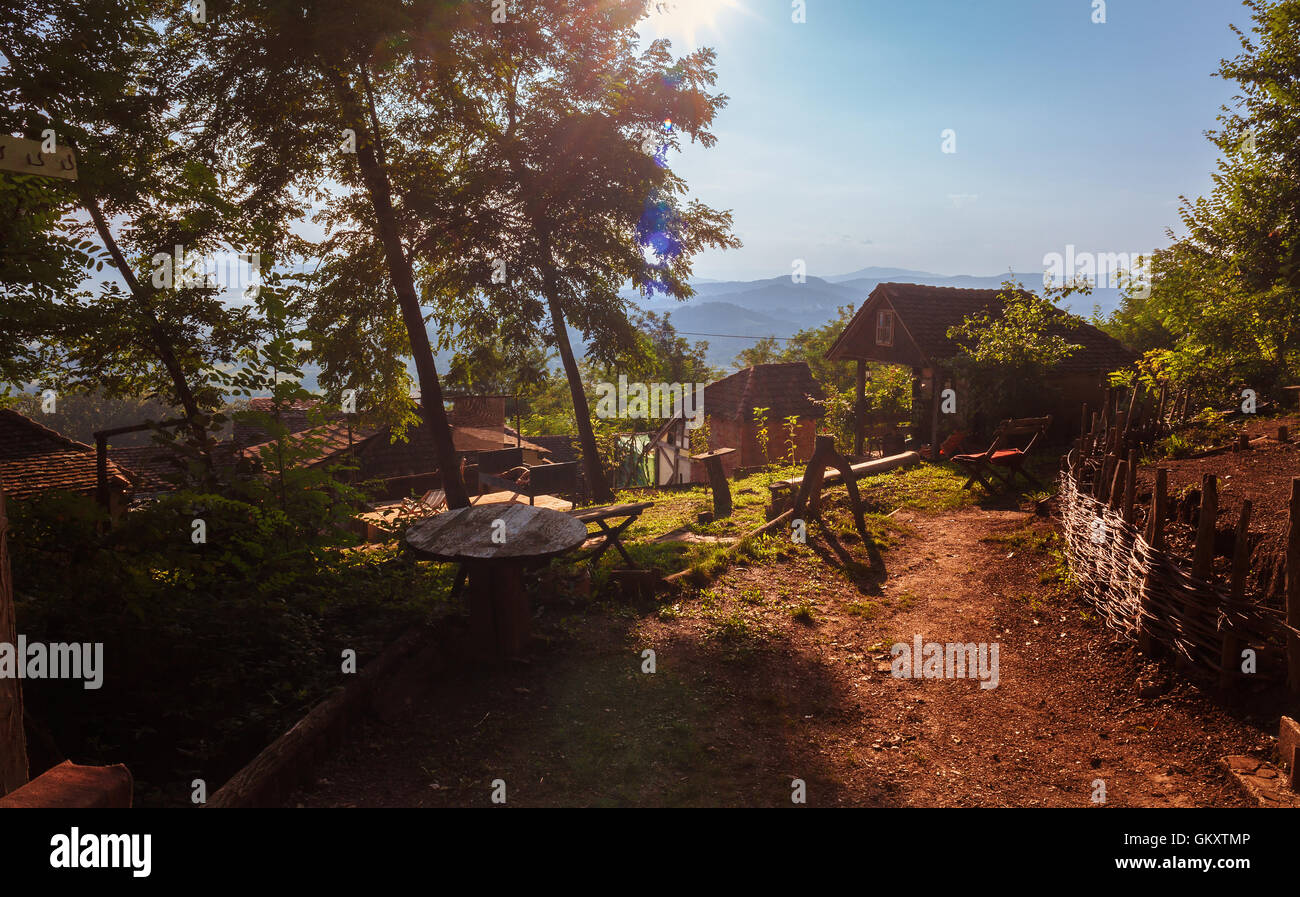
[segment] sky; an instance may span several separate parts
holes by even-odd
[[[694,46],[712,46],[717,53],[718,90],[731,98],[712,128],[719,139],[713,149],[688,144],[668,161],[700,201],[734,213],[734,227],[745,248],[697,255],[696,277],[745,281],[789,273],[798,258],[815,277],[842,274],[870,266],[899,267],[950,275],[1042,271],[1048,252],[1146,252],[1169,243],[1166,228],[1180,234],[1179,197],[1207,194],[1218,151],[1204,136],[1236,86],[1215,76],[1221,59],[1241,52],[1230,23],[1249,32],[1250,18],[1238,0],[1107,0],[1104,23],[1094,23],[1094,0],[805,0],[806,22],[792,23],[792,0],[666,0],[680,7],[644,23],[642,37],[668,36],[679,54]]]

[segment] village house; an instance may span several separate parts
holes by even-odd
[[[326,415],[327,423],[312,426],[310,413],[316,400],[305,400],[281,407],[279,419],[290,431],[288,444],[310,445],[308,456],[294,462],[307,467],[324,467],[348,460],[357,467],[348,474],[352,481],[384,480],[386,495],[395,496],[442,486],[431,435],[423,424],[408,428],[404,440],[394,441],[392,427],[357,427],[348,417],[336,412]],[[453,406],[448,415],[455,449],[471,464],[478,453],[520,447],[525,464],[540,464],[550,458],[550,449],[519,437],[513,429],[505,427],[505,396],[451,396]],[[276,443],[269,434],[249,422],[236,426],[235,439],[242,457],[254,462],[275,451]],[[270,415],[275,409],[271,399],[252,399],[250,408]]]
[[[941,440],[940,416],[943,391],[951,386],[959,397],[963,384],[954,383],[950,363],[961,350],[948,336],[948,331],[970,316],[1000,308],[1002,290],[963,289],[904,283],[879,283],[834,342],[824,357],[833,361],[857,362],[855,455],[862,455],[870,409],[866,408],[865,389],[868,362],[909,367],[912,372],[912,427],[917,443],[929,443],[933,458]],[[1057,435],[1067,435],[1065,429],[1077,422],[1080,404],[1101,407],[1109,373],[1133,362],[1135,356],[1118,341],[1078,317],[1061,312],[1060,324],[1049,327],[1049,333],[1057,334],[1082,347],[1048,372],[1043,407],[1005,410],[1008,417],[1052,414]],[[956,418],[944,424],[970,426],[962,410],[970,405],[958,400]]]
[[[752,468],[791,459],[789,440],[793,435],[794,461],[807,461],[812,455],[819,420],[826,412],[819,403],[825,395],[805,362],[753,365],[712,383],[703,390],[702,410],[708,431],[708,449],[731,448],[736,451],[722,458],[723,470],[729,477],[739,468]],[[691,430],[681,415],[667,422],[654,436],[660,484],[706,481],[707,477],[702,463],[689,461]],[[794,418],[793,432],[788,429],[788,420]],[[766,451],[761,436],[766,429]]]
[[[48,492],[62,491],[89,496],[96,496],[99,480],[95,447],[73,440],[13,410],[0,408],[0,487],[10,499],[29,499]],[[132,487],[130,473],[111,460],[105,458],[104,473],[108,507],[111,513],[121,512]]]

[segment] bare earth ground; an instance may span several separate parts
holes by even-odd
[[[528,662],[464,671],[440,683],[396,722],[373,721],[320,771],[316,787],[290,801],[304,806],[490,806],[493,780],[505,781],[508,804],[531,806],[792,806],[792,779],[805,780],[808,806],[1093,806],[1094,781],[1104,781],[1106,806],[1247,806],[1216,760],[1227,753],[1270,753],[1269,720],[1237,718],[1176,676],[1171,691],[1144,699],[1138,692],[1155,671],[1092,617],[1066,587],[1048,585],[1055,562],[1042,547],[1054,526],[1022,511],[975,508],[933,515],[904,509],[895,518],[902,531],[879,565],[869,568],[859,539],[810,525],[808,548],[728,570],[711,588],[642,607],[543,608],[538,615],[536,647]],[[973,680],[905,680],[890,676],[888,647],[920,633],[926,641],[1000,643],[1000,685],[985,691]],[[655,651],[655,673],[642,673],[644,649]]]

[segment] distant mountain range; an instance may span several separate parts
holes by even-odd
[[[984,276],[959,275],[951,276],[898,268],[870,267],[845,274],[825,277],[808,276],[803,283],[794,283],[789,275],[751,281],[722,281],[702,279],[691,282],[697,294],[683,303],[659,296],[646,300],[629,287],[622,295],[647,311],[671,314],[671,324],[690,342],[708,342],[707,362],[716,367],[730,369],[739,353],[765,337],[790,337],[802,329],[819,326],[837,317],[839,307],[847,305],[859,306],[881,282],[902,282],[971,289],[998,289],[1007,278],[1019,281],[1028,289],[1041,289],[1042,273],[1013,273]],[[1074,313],[1087,317],[1096,305],[1107,313],[1118,306],[1118,291],[1113,288],[1096,288],[1089,296],[1076,296],[1064,306]],[[310,366],[304,370],[304,386],[315,391],[317,368]],[[440,352],[434,357],[440,373],[446,371],[452,352]],[[583,351],[582,334],[569,332],[576,350]],[[415,378],[414,364],[408,360],[407,368]]]
[[[984,276],[959,275],[951,276],[898,268],[870,267],[846,274],[824,277],[808,276],[803,283],[795,283],[789,275],[754,281],[724,281],[702,280],[692,284],[697,294],[684,303],[660,297],[645,301],[629,288],[624,295],[646,310],[670,313],[673,326],[690,340],[709,342],[708,361],[715,366],[729,367],[739,352],[754,345],[760,337],[788,337],[803,329],[821,325],[835,318],[841,305],[859,306],[881,282],[901,282],[970,289],[998,289],[1008,277],[1035,291],[1041,288],[1042,273],[1018,273]],[[1106,313],[1118,306],[1118,291],[1113,288],[1097,288],[1088,296],[1076,296],[1064,306],[1076,314],[1088,316],[1096,305]]]

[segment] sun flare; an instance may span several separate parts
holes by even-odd
[[[656,37],[665,37],[675,40],[683,40],[692,47],[696,46],[702,32],[718,33],[718,20],[723,13],[741,10],[741,0],[647,0],[647,24]]]

